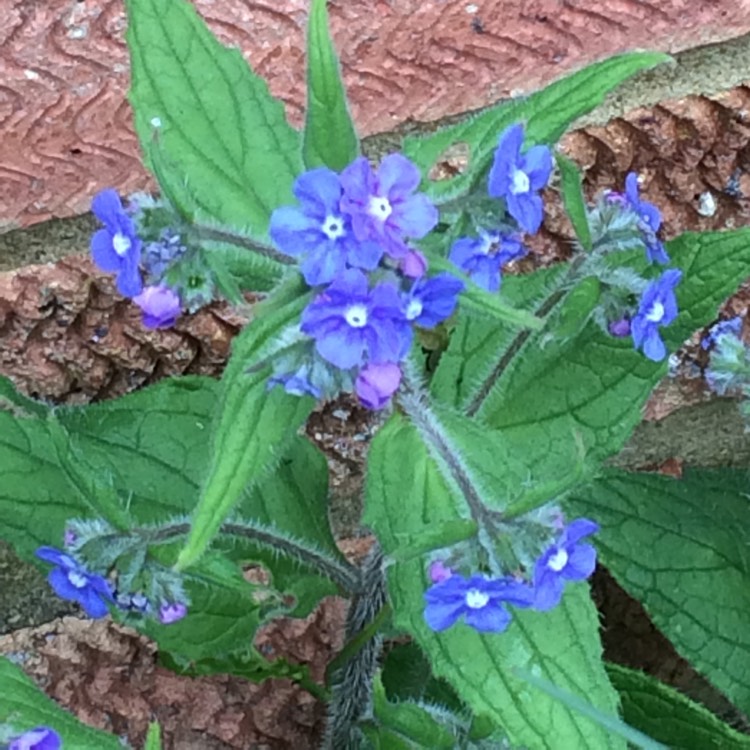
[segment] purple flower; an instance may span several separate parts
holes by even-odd
[[[123,296],[132,297],[139,294],[142,288],[142,282],[139,270],[141,251],[141,242],[136,232],[134,223],[125,211],[117,193],[110,188],[100,192],[93,198],[92,209],[97,218],[104,224],[104,228],[97,231],[93,236],[91,242],[91,249],[94,262],[103,271],[116,273],[116,287]]]
[[[430,580],[434,583],[440,583],[450,578],[453,574],[452,569],[445,565],[444,560],[437,560],[430,564],[429,571]]]
[[[291,256],[302,256],[301,271],[307,283],[312,286],[329,283],[348,266],[370,270],[377,266],[383,254],[382,246],[376,242],[358,240],[353,233],[350,218],[339,209],[342,193],[341,181],[338,175],[330,169],[322,167],[307,172],[298,177],[294,185],[294,193],[300,203],[300,208],[287,206],[276,209],[271,215],[269,234],[281,251]]]
[[[631,324],[628,317],[625,316],[617,320],[611,321],[608,325],[609,334],[620,339],[631,335]]]
[[[656,235],[662,223],[662,218],[659,209],[653,204],[645,201],[641,201],[639,196],[638,177],[636,173],[632,172],[626,176],[626,191],[625,195],[630,209],[638,216],[640,227],[644,234],[647,258],[652,263],[667,264],[670,260],[662,243]]]
[[[519,123],[509,127],[501,134],[489,175],[488,190],[490,196],[504,199],[509,213],[523,230],[532,234],[537,232],[541,225],[543,217],[543,202],[538,192],[547,185],[552,169],[552,159],[550,149],[541,145],[532,147],[522,155],[521,150],[524,139],[524,126]]]
[[[711,327],[707,335],[701,339],[701,345],[702,349],[707,350],[711,349],[716,343],[719,337],[726,334],[732,334],[739,338],[744,324],[741,317],[737,316],[736,317],[718,322]]]
[[[425,620],[431,629],[438,632],[450,627],[463,615],[466,624],[481,632],[502,632],[507,628],[511,620],[511,616],[505,605],[509,603],[519,607],[530,607],[534,600],[534,591],[526,584],[520,583],[511,578],[489,580],[480,575],[474,575],[468,580],[460,574],[455,573],[446,579],[430,587],[424,594],[426,605],[424,612]]]
[[[416,282],[409,292],[405,302],[405,317],[416,325],[425,328],[433,328],[446,319],[453,313],[456,307],[459,295],[464,287],[463,282],[448,273],[441,273],[429,279],[423,278]]]
[[[423,238],[438,222],[438,210],[424,194],[413,194],[420,184],[421,176],[416,166],[404,156],[396,153],[385,156],[376,174],[365,157],[359,157],[341,173],[341,182],[344,192],[340,205],[343,212],[350,215],[355,236],[361,241],[371,240],[381,243],[388,255],[394,258],[402,258],[410,251],[403,238]]]
[[[340,369],[348,369],[361,366],[366,358],[372,363],[398,362],[404,357],[411,344],[413,332],[403,313],[401,299],[397,289],[393,284],[382,283],[369,290],[366,276],[359,270],[351,269],[346,271],[306,307],[301,316],[301,330],[315,339],[316,350],[326,360]]]
[[[596,551],[591,545],[579,543],[581,539],[599,531],[599,526],[591,520],[581,518],[573,521],[564,529],[558,541],[547,549],[536,562],[534,568],[534,589],[535,593],[534,608],[543,611],[553,608],[560,602],[566,580],[575,581],[585,580],[593,573],[596,563]]]
[[[380,364],[369,364],[360,370],[355,383],[355,388],[358,396],[363,405],[372,410],[379,410],[385,406],[400,385],[402,374],[400,367],[394,363],[389,362]]]
[[[517,237],[502,235],[498,233],[483,233],[481,237],[475,238],[466,237],[457,239],[451,247],[449,258],[456,266],[462,270],[479,286],[491,292],[496,292],[500,288],[502,273],[502,267],[507,263],[523,257],[527,254],[527,250]]]
[[[640,302],[638,311],[631,320],[631,329],[633,340],[636,350],[642,349],[646,357],[653,361],[661,361],[666,355],[666,349],[659,332],[659,327],[668,325],[674,321],[678,312],[674,289],[681,279],[682,271],[675,269],[671,269],[664,272],[661,277],[652,282],[646,289]]]
[[[181,304],[179,296],[169,287],[162,285],[145,287],[141,293],[133,298],[133,302],[141,308],[143,314],[142,318],[143,324],[146,328],[153,329],[167,328],[173,326],[181,312]]]
[[[168,625],[183,619],[187,614],[187,607],[184,603],[178,602],[170,603],[164,602],[159,609],[159,621],[163,624]]]
[[[88,572],[83,566],[70,556],[57,549],[43,546],[36,551],[37,557],[56,566],[49,572],[48,581],[57,595],[64,599],[75,601],[80,604],[89,616],[96,619],[103,617],[108,613],[106,602],[114,602],[112,590],[109,584],[103,577]]]
[[[48,727],[40,726],[25,733],[11,740],[7,750],[60,750],[62,745],[60,736],[52,729]]]
[[[408,278],[417,279],[421,278],[426,272],[428,265],[426,257],[420,251],[412,250],[407,253],[401,260],[399,264],[399,268],[402,274]]]

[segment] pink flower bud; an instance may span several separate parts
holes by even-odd
[[[377,410],[384,407],[398,388],[400,383],[402,374],[399,366],[394,363],[385,363],[381,364],[368,364],[360,370],[355,383],[356,392],[363,405],[370,409]]]

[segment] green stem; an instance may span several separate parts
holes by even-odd
[[[190,224],[189,231],[200,240],[216,241],[241,247],[269,258],[283,265],[296,265],[296,260],[280,252],[270,245],[256,241],[239,232],[200,224]]]

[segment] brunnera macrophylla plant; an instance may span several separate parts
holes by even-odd
[[[432,134],[405,137],[400,150],[376,156],[357,140],[328,31],[325,1],[311,0],[308,33],[308,105],[304,129],[299,133],[237,51],[221,47],[189,4],[180,0],[128,0],[134,118],[146,161],[160,184],[159,196],[99,191],[91,202],[100,226],[90,241],[93,260],[141,310],[145,328],[164,329],[218,298],[245,307],[245,291],[263,295],[235,343],[221,382],[195,376],[171,379],[116,400],[82,407],[55,407],[26,398],[0,381],[1,532],[22,554],[44,566],[53,590],[94,618],[112,616],[157,640],[164,663],[189,674],[227,673],[258,681],[278,675],[294,680],[329,706],[324,748],[496,748],[744,747],[745,738],[702,707],[643,674],[603,662],[597,613],[587,583],[598,561],[638,600],[679,653],[743,712],[750,705],[747,571],[738,556],[747,532],[746,479],[740,472],[691,469],[679,480],[606,468],[640,420],[641,407],[666,371],[670,351],[715,319],[717,307],[750,273],[750,233],[745,230],[660,239],[660,209],[642,198],[638,172],[585,203],[578,169],[554,147],[561,134],[625,78],[665,60],[659,54],[633,53],[595,64],[523,99],[507,101]],[[299,431],[313,409],[342,394],[353,394],[379,424],[367,456],[363,524],[373,536],[372,551],[356,566],[338,550],[329,522],[327,460]],[[12,748],[114,748],[115,738],[86,727],[46,700],[8,660],[0,663],[0,746]],[[349,599],[344,648],[330,665],[326,685],[315,683],[302,665],[268,660],[251,646],[259,625],[282,614],[302,618],[331,593]],[[544,222],[546,196],[559,190],[577,238],[567,262],[525,274],[510,273]],[[740,320],[711,328],[709,382],[721,392],[747,393],[750,379]],[[470,147],[465,171],[441,182],[426,177],[445,149],[459,142]],[[248,566],[263,572],[247,581]]]

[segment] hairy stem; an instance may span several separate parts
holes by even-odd
[[[278,251],[272,246],[254,240],[240,233],[230,230],[199,224],[191,224],[190,228],[193,234],[199,239],[222,242],[244,248],[269,258],[283,265],[296,265],[296,260]]]
[[[479,411],[495,385],[513,359],[535,331],[527,328],[519,332],[497,362],[495,366],[483,382],[466,408],[466,415],[473,418]],[[576,276],[582,264],[587,260],[588,256],[582,254],[573,260],[562,282],[538,307],[534,312],[535,316],[542,318],[548,315],[562,300],[568,291],[569,284]]]
[[[228,535],[244,538],[283,555],[319,572],[331,580],[347,593],[355,594],[360,591],[363,584],[360,573],[357,569],[347,563],[335,561],[307,547],[297,544],[291,540],[268,531],[236,523],[224,523],[218,532]],[[185,522],[160,527],[156,529],[142,528],[133,530],[132,534],[143,536],[149,543],[156,544],[166,543],[188,534],[191,527],[189,523]]]
[[[382,551],[376,542],[361,568],[362,591],[352,599],[347,616],[346,639],[348,643],[356,642],[358,647],[347,662],[335,673],[331,700],[328,710],[328,721],[321,750],[354,750],[360,747],[360,733],[357,723],[371,711],[373,681],[382,645],[382,637],[372,625],[379,620],[379,616],[386,604],[387,590]],[[369,638],[358,638],[365,633]]]

